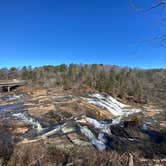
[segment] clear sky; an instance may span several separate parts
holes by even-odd
[[[161,16],[162,13],[158,9],[153,11],[144,13],[136,12],[129,4],[130,0],[0,0],[0,67],[9,67],[13,66],[20,67],[25,65],[28,66],[55,65],[63,63],[81,63],[85,64],[94,63],[112,64],[116,65],[125,66],[145,68],[166,68],[166,48],[151,40],[155,36],[159,34],[159,29],[156,22]],[[141,7],[149,5],[145,3],[145,0],[135,0],[136,4]],[[152,42],[142,42],[149,39]],[[153,0],[147,1],[152,2]]]

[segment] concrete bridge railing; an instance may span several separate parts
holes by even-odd
[[[26,83],[26,81],[22,80],[21,81],[17,80],[12,80],[14,81],[0,81],[0,88],[4,89],[8,89],[7,90],[9,93],[12,87],[13,88],[25,85]]]

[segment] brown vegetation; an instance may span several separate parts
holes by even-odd
[[[123,99],[127,99],[128,101],[140,103],[145,103],[153,100],[158,102],[162,99],[166,98],[165,94],[166,86],[165,81],[166,83],[166,70],[162,69],[151,69],[147,70],[126,68],[117,67],[119,66],[99,65],[94,64],[92,65],[81,65],[71,64],[68,66],[63,64],[58,66],[45,66],[37,68],[25,67],[21,69],[14,68],[6,69],[4,68],[0,70],[0,79],[3,80],[16,78],[26,80],[32,85],[36,87],[45,87],[49,88],[54,87],[62,87],[66,90],[72,90],[79,94],[80,93],[85,94],[85,92],[93,92],[97,90],[103,92],[105,92]]]

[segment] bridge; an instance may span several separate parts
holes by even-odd
[[[10,90],[17,87],[22,86],[26,84],[26,81],[22,80],[23,81],[16,80],[12,80],[14,81],[0,81],[0,89],[7,90],[9,93],[10,91]]]

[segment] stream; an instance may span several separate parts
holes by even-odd
[[[112,113],[115,117],[111,119],[105,120],[100,121],[94,118],[85,116],[86,115],[72,117],[68,119],[64,122],[60,124],[50,124],[50,126],[44,127],[42,125],[37,119],[29,115],[24,106],[26,102],[23,95],[16,95],[4,96],[0,98],[1,105],[0,106],[0,114],[9,119],[20,121],[24,123],[29,126],[28,131],[35,130],[35,133],[32,139],[41,138],[47,138],[55,136],[59,136],[66,135],[70,133],[77,133],[82,135],[95,147],[100,151],[110,148],[109,142],[110,138],[118,137],[113,134],[112,135],[111,126],[117,126],[121,133],[125,132],[121,126],[123,126],[123,119],[133,114],[141,112],[143,110],[132,108],[129,106],[119,102],[115,99],[110,96],[106,96],[98,94],[93,94],[89,96],[90,98],[81,98],[81,99],[102,109],[104,109]],[[152,132],[150,132],[147,124],[143,124],[140,131],[146,134],[155,134]],[[119,139],[126,139],[129,141],[133,141],[138,140],[129,136],[125,137],[119,135]],[[89,129],[89,125],[93,126],[96,131],[95,133],[90,127]],[[85,122],[80,124],[79,120],[83,120]],[[6,102],[8,104],[3,104]]]

